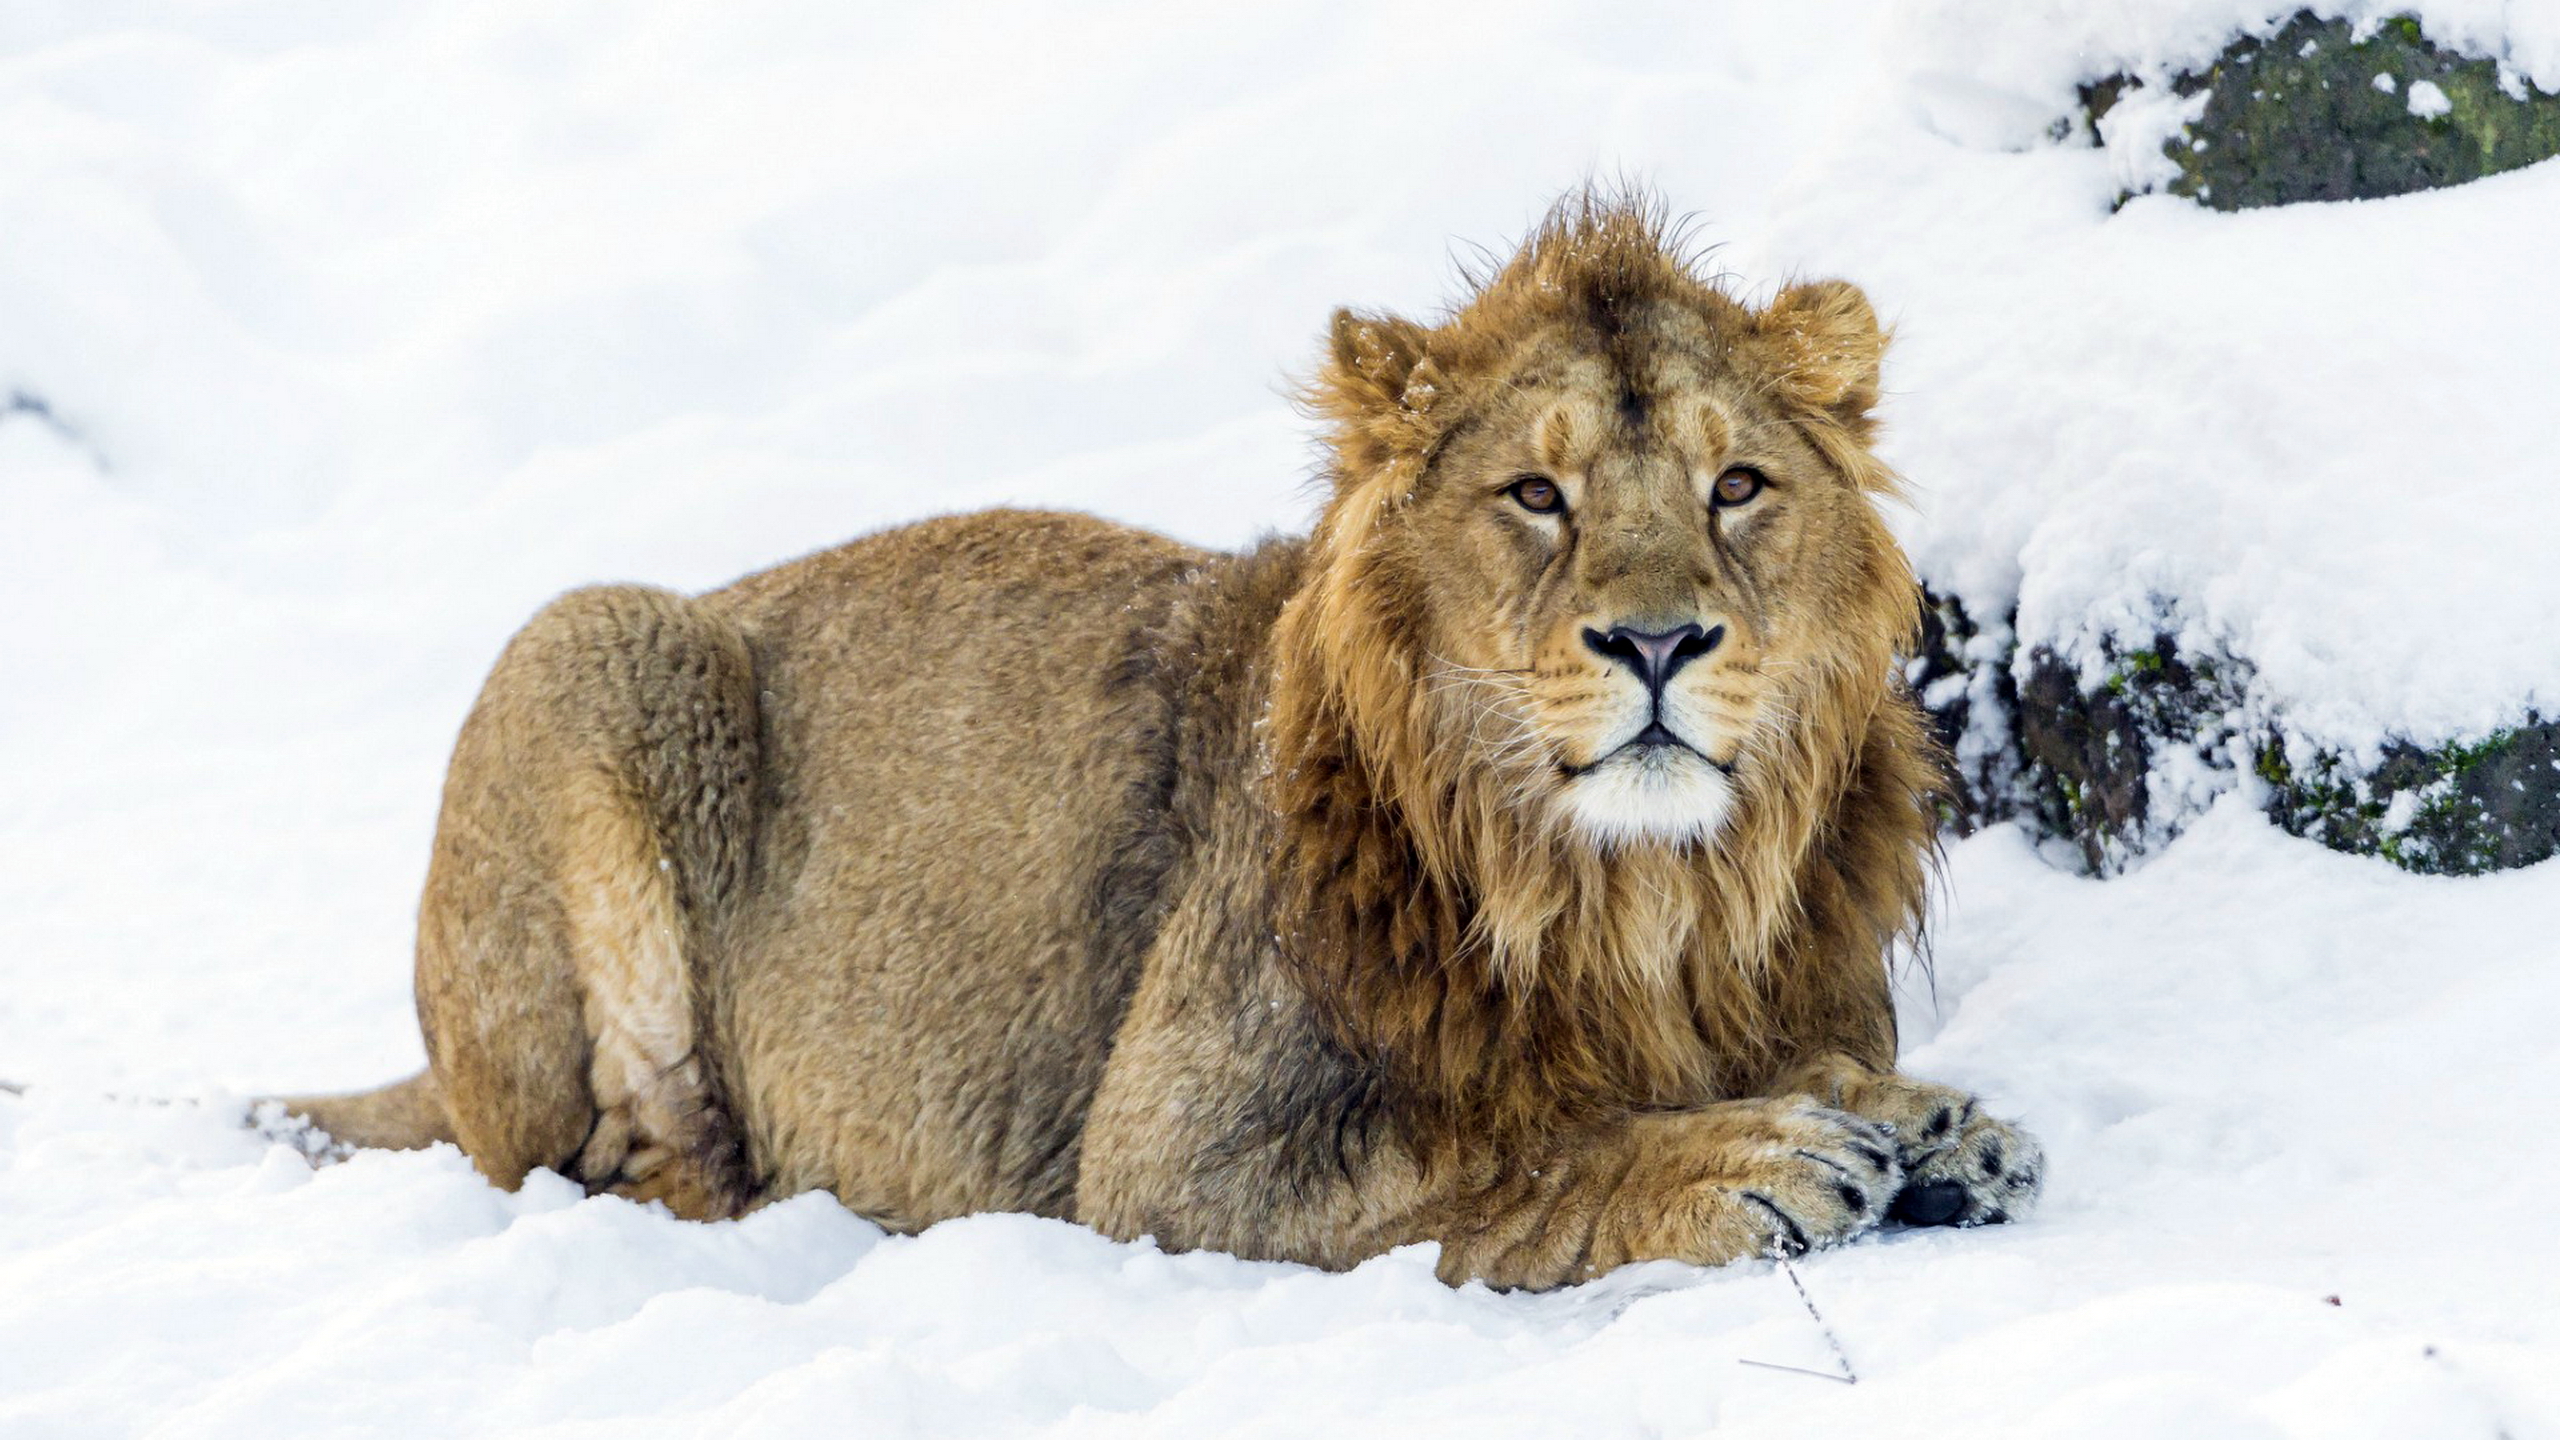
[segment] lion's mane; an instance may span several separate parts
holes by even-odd
[[[1428,542],[1399,523],[1465,393],[1519,335],[1573,316],[1609,335],[1612,317],[1641,302],[1674,298],[1721,319],[1816,450],[1853,485],[1891,494],[1896,478],[1868,450],[1879,335],[1863,300],[1818,287],[1755,314],[1703,281],[1659,216],[1638,205],[1585,198],[1560,206],[1522,252],[1435,329],[1347,313],[1337,321],[1333,358],[1307,387],[1306,405],[1330,426],[1333,498],[1309,542],[1307,580],[1278,623],[1268,731],[1271,801],[1285,825],[1279,872],[1288,953],[1308,990],[1348,1043],[1383,1060],[1456,1123],[1514,1131],[1611,1109],[1668,1107],[1746,1091],[1835,1014],[1876,1012],[1840,999],[1883,983],[1881,954],[1920,930],[1943,764],[1916,710],[1898,688],[1897,651],[1917,629],[1917,585],[1881,528],[1866,546],[1853,609],[1828,617],[1839,643],[1788,687],[1792,721],[1763,736],[1731,822],[1713,843],[1590,845],[1521,801],[1519,779],[1495,766],[1449,690],[1431,688],[1414,570]],[[1889,1065],[1894,1038],[1886,1034],[1830,1038]]]

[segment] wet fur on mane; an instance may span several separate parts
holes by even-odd
[[[1532,1131],[1615,1110],[1691,1105],[1743,1092],[1801,1054],[1827,1046],[1891,1064],[1890,1005],[1882,1033],[1834,1034],[1832,1015],[1877,1013],[1871,1002],[1895,937],[1918,935],[1932,850],[1939,755],[1896,678],[1896,652],[1916,630],[1916,584],[1880,523],[1863,549],[1855,611],[1826,617],[1830,649],[1786,676],[1788,722],[1756,733],[1730,821],[1711,842],[1594,844],[1524,797],[1539,782],[1503,768],[1485,705],[1464,685],[1435,685],[1415,567],[1426,543],[1404,520],[1468,394],[1528,335],[1566,323],[1599,348],[1627,343],[1615,321],[1641,304],[1674,301],[1705,315],[1826,463],[1863,490],[1889,493],[1894,477],[1867,450],[1882,340],[1866,302],[1847,286],[1796,286],[1756,313],[1707,282],[1656,211],[1638,201],[1583,194],[1561,204],[1515,256],[1435,328],[1377,315],[1337,314],[1330,360],[1307,388],[1306,405],[1330,427],[1333,494],[1309,542],[1304,582],[1278,620],[1268,733],[1270,800],[1284,828],[1279,881],[1284,943],[1303,986],[1349,1044],[1378,1059],[1454,1123],[1501,1132]]]

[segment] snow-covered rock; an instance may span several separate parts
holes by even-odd
[[[2218,792],[2246,785],[2291,832],[2424,872],[2466,874],[2530,864],[2560,852],[2560,731],[2546,716],[2550,664],[2516,671],[2508,699],[2446,733],[2383,725],[2379,732],[2309,733],[2293,718],[2303,691],[2260,676],[2265,641],[2194,624],[2221,575],[2154,592],[2155,624],[2133,609],[2091,618],[2077,646],[2018,642],[2014,613],[1974,614],[2009,599],[1956,587],[1930,596],[1931,624],[1915,673],[1962,764],[1957,811],[1966,825],[2013,818],[2071,843],[2093,871],[2108,872],[2166,841]],[[2380,198],[2465,183],[2560,155],[2560,97],[2531,85],[2499,54],[2470,56],[2431,43],[2417,18],[2327,18],[2306,12],[2245,27],[2208,61],[2179,69],[2154,61],[2078,84],[2079,107],[2053,133],[2102,142],[2125,189],[2178,195],[2220,209]],[[2408,315],[2449,343],[2482,347],[2437,361],[2438,376],[2406,377],[2411,357],[2373,353],[2374,411],[2334,417],[2333,447],[2359,447],[2371,432],[2405,432],[2400,391],[2475,376],[2506,384],[2532,375],[2532,360],[2472,317],[2442,312],[2424,284],[2343,266],[2321,279],[2318,303],[2347,314]],[[2349,583],[2433,605],[2423,576],[2384,570]],[[2226,319],[2216,298],[2182,298],[2198,335]],[[2443,427],[2410,438],[2456,452],[2473,436]],[[2302,550],[2332,544],[2334,531],[2311,527],[2291,541]],[[2530,639],[2539,615],[2489,617]],[[2300,277],[2269,273],[2240,285],[2297,287]],[[2466,407],[2456,394],[2439,414],[2457,428]]]

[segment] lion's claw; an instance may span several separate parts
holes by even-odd
[[[1860,1114],[1890,1131],[1905,1180],[1889,1209],[1889,1219],[1912,1226],[1996,1224],[2023,1218],[2039,1200],[2045,1167],[2041,1146],[2020,1128],[1984,1113],[1975,1097],[1955,1088],[1893,1075],[1861,1086],[1855,1100]]]
[[[1890,1135],[1865,1117],[1807,1105],[1784,1116],[1788,1147],[1767,1157],[1750,1183],[1732,1192],[1764,1238],[1762,1253],[1789,1256],[1845,1241],[1876,1226],[1902,1185],[1902,1168]]]

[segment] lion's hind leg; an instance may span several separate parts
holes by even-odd
[[[561,879],[589,1049],[586,1078],[595,1114],[569,1171],[591,1189],[662,1201],[681,1215],[711,1216],[734,1213],[745,1200],[744,1164],[735,1129],[717,1098],[700,1044],[687,919],[672,877],[673,863],[634,808],[609,795],[597,795],[577,813]]]
[[[419,1003],[435,1074],[460,1145],[492,1179],[510,1186],[545,1165],[598,1190],[663,1201],[685,1216],[733,1215],[750,1200],[750,1175],[705,1045],[701,969],[743,878],[750,846],[757,737],[752,659],[735,625],[697,602],[632,586],[577,591],[548,606],[510,643],[467,721],[453,761],[420,923]]]

